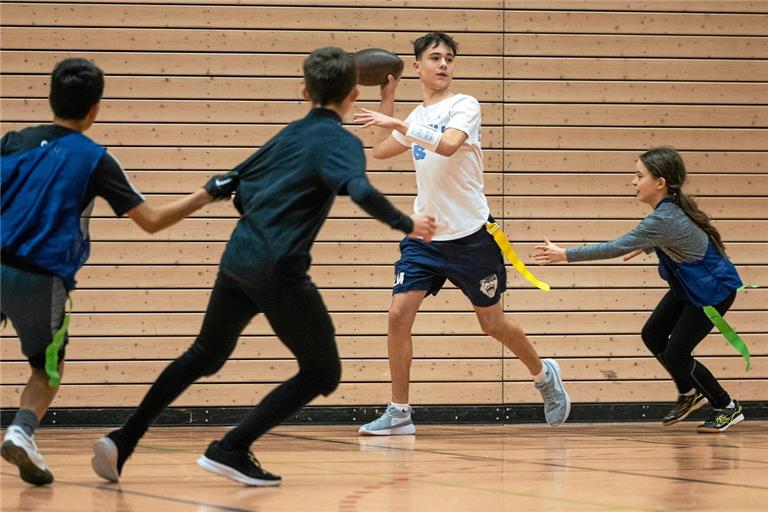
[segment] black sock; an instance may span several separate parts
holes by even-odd
[[[28,409],[19,409],[16,414],[11,424],[15,425],[23,429],[28,436],[32,436],[39,425],[39,421],[35,413]]]

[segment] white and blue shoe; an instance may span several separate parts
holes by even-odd
[[[390,403],[383,414],[377,419],[360,427],[358,431],[360,435],[388,436],[393,435],[408,435],[415,434],[416,430],[411,418],[411,407],[406,410],[399,409]]]
[[[547,370],[548,375],[546,381],[540,384],[535,384],[536,389],[541,393],[544,403],[545,417],[548,424],[554,426],[560,425],[566,421],[570,413],[571,403],[568,395],[564,388],[560,372],[559,364],[553,359],[545,359],[541,361]]]

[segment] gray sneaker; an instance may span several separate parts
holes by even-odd
[[[360,427],[358,431],[360,435],[374,435],[378,436],[403,435],[415,434],[416,429],[411,419],[411,410],[410,408],[405,412],[395,407],[390,403],[381,417],[367,424]]]
[[[0,452],[3,458],[18,467],[21,479],[28,483],[35,485],[43,485],[51,483],[54,478],[38,449],[34,440],[34,436],[30,436],[20,427],[16,425],[10,425],[5,435]]]
[[[568,395],[564,388],[560,373],[560,368],[557,362],[553,359],[543,359],[542,363],[548,371],[548,379],[541,384],[534,384],[541,394],[544,402],[545,416],[547,423],[553,426],[559,425],[565,422],[569,415],[571,403]]]

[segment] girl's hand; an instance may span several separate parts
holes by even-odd
[[[362,128],[367,128],[373,126],[379,127],[391,130],[396,128],[402,123],[398,119],[385,115],[379,112],[361,108],[360,110],[354,113],[354,121],[357,123],[362,124]]]
[[[623,257],[623,261],[628,261],[633,258],[643,253],[643,249],[638,249],[627,254]]]
[[[538,245],[534,247],[534,260],[538,263],[543,265],[562,262],[567,262],[565,250],[545,238],[544,240],[545,244],[543,245]]]

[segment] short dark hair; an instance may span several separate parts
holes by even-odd
[[[315,50],[304,60],[303,67],[305,84],[313,104],[319,105],[338,104],[342,102],[357,84],[357,69],[352,55],[342,49],[334,47],[326,47]]]
[[[77,58],[71,58],[58,62],[53,71],[51,77],[49,101],[54,114],[58,117],[64,119],[84,119],[91,108],[100,101],[103,93],[104,85],[103,72],[96,65],[89,61]]]
[[[441,32],[431,32],[413,41],[414,55],[417,61],[426,50],[437,46],[442,43],[449,47],[453,51],[454,56],[458,56],[458,43],[448,34]]]

